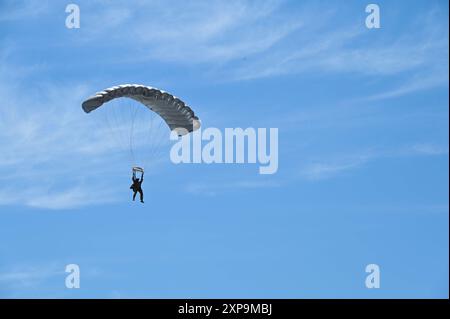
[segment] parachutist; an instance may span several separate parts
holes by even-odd
[[[140,145],[145,146],[146,150],[140,155],[147,156],[155,153],[156,149],[151,149],[150,146],[144,143],[135,143],[134,138],[143,137],[141,129],[147,128],[149,124],[151,133],[153,125],[147,121],[148,117],[153,114],[157,114],[161,119],[160,124],[164,121],[171,132],[175,131],[178,136],[186,135],[201,128],[201,121],[195,114],[192,108],[180,99],[165,91],[153,87],[135,84],[123,84],[116,86],[107,88],[97,93],[83,101],[81,106],[85,113],[89,113],[100,108],[105,115],[106,123],[110,131],[119,140],[126,139],[129,143],[129,147],[126,147],[130,154],[130,162],[135,163],[142,162],[143,158],[139,156],[135,156],[135,145]],[[143,169],[140,167],[133,167],[133,183],[130,188],[133,190],[133,202],[138,192],[142,203],[143,203],[143,193],[141,185],[143,181]],[[103,106],[110,103],[114,105],[114,101],[117,103],[113,110],[119,107],[121,111],[128,108],[130,112],[129,116],[125,116],[126,110],[122,116],[115,111],[110,114],[114,119],[108,119],[109,106],[103,109]],[[154,134],[150,140],[146,135],[145,141],[158,141],[151,147],[155,147],[165,140],[164,138]],[[138,103],[129,104],[131,99]],[[136,172],[142,173],[138,179]],[[145,110],[140,104],[144,105],[147,110]],[[123,130],[127,125],[129,129]],[[118,110],[118,113],[123,113]]]
[[[141,186],[143,181],[144,174],[143,170],[141,173],[141,177],[140,179],[136,177],[136,173],[134,169],[132,179],[133,183],[130,187],[130,189],[132,189],[134,193],[133,196],[133,201],[135,201],[135,198],[138,192],[140,195],[140,199],[141,203],[144,203],[143,198],[143,191]]]

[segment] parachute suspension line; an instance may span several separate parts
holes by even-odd
[[[169,134],[163,134],[163,136],[161,139],[161,145],[156,155],[154,155],[158,158],[163,159],[169,158],[169,151],[168,147],[170,139],[169,140],[170,135],[170,131]],[[165,154],[163,153],[166,152]]]
[[[136,106],[134,112],[131,110],[131,106],[130,105],[130,109],[132,113],[130,133],[129,140],[129,147],[133,163],[133,166],[136,166],[136,160],[134,152],[134,143],[133,136],[134,138],[135,129],[134,131],[136,117],[138,110],[138,109]]]
[[[107,127],[107,128],[110,132],[112,129],[110,124],[109,119],[106,112],[99,112],[101,113],[101,117],[102,117],[104,121],[101,122],[106,123]],[[115,136],[113,136],[113,138],[115,141],[115,143],[119,142],[115,139]],[[103,130],[103,127],[102,128]]]
[[[156,131],[157,135],[155,138],[155,146],[151,151],[149,158],[155,159],[155,161],[158,161],[157,155],[159,155],[159,153],[162,153],[162,150],[160,149],[163,143],[164,139],[164,131],[161,129],[162,121],[159,121],[157,130]]]
[[[130,163],[132,167],[136,166],[134,153],[133,153],[131,140],[133,135],[133,129],[131,125],[129,128],[128,139],[127,148],[129,152],[130,159]],[[133,118],[132,113],[133,115],[133,107],[132,103],[124,98],[124,107],[125,111],[127,114],[127,121],[131,120]]]
[[[112,119],[110,119],[109,112],[110,114],[110,109],[111,108],[115,105],[111,105],[110,104],[110,108],[101,111],[101,115],[105,121],[103,122],[106,122],[108,131],[113,133],[110,135],[112,136],[112,140],[114,140],[115,144],[122,148],[123,148],[122,140],[121,140],[120,136],[117,131],[118,130],[113,129],[113,125],[111,125],[115,123],[111,123]]]
[[[143,132],[143,137],[148,143],[148,147],[143,159],[143,163],[145,167],[151,167],[151,162],[155,159],[153,155],[158,148],[158,134],[160,131],[162,119],[160,119],[159,115],[150,108],[151,112],[146,112],[142,111],[146,116],[150,120],[146,121],[144,120],[142,124],[143,129],[142,134]],[[159,127],[157,127],[157,122],[159,122]]]
[[[150,120],[148,136],[150,146],[149,150],[151,151],[149,153],[144,156],[146,156],[145,161],[147,167],[151,159],[150,153],[151,153],[154,146],[153,134],[154,122],[156,116],[153,116],[155,113],[152,109],[150,115]]]
[[[116,134],[120,140],[121,149],[126,150],[127,146],[126,140],[126,136],[124,135],[123,118],[121,118],[120,111],[122,109],[122,105],[121,105],[119,100],[118,100],[112,105],[113,107],[113,112],[115,124],[114,125],[116,133]]]
[[[158,147],[156,150],[156,152],[155,157],[159,158],[159,157],[162,153],[164,149],[162,146],[166,143],[167,143],[168,136],[167,133],[169,131],[165,130],[160,130],[160,137],[158,140],[159,142]],[[162,126],[162,122],[160,122],[159,125],[160,128]]]
[[[129,99],[125,97],[121,99],[118,101],[122,100],[121,105],[119,103],[119,108],[121,116],[121,122],[124,123],[128,123],[131,118],[131,111],[133,106]],[[125,150],[126,150],[130,151],[130,159],[129,159],[131,164],[134,165],[134,155],[131,151],[131,147],[130,139],[132,138],[133,130],[132,128],[127,125],[126,124],[124,128],[123,139],[124,137]]]
[[[161,133],[165,131],[165,127],[163,127],[162,122],[163,121],[159,121],[159,123],[157,123],[157,127],[155,136],[154,141],[155,139],[155,146],[152,151],[151,158],[153,158],[155,162],[159,162],[159,158],[155,156],[158,151],[160,150],[162,139],[162,135]]]
[[[122,148],[124,145],[123,137],[122,137],[120,132],[121,126],[120,128],[121,123],[119,123],[119,121],[117,117],[117,113],[116,108],[119,106],[115,103],[111,105],[111,109],[110,113],[113,120],[113,125],[116,129],[112,129],[116,132],[115,133],[119,139],[119,141]],[[117,129],[119,126],[119,130],[117,130]]]
[[[160,156],[164,150],[163,146],[167,141],[168,136],[167,133],[167,129],[162,129],[163,122],[161,119],[158,124],[157,133],[155,137],[156,142],[156,146],[153,150],[150,158],[154,158],[156,162],[157,160],[158,162]]]
[[[149,152],[147,155],[147,161],[149,162],[153,160],[152,154],[156,146],[156,136],[155,136],[158,131],[157,132],[156,122],[155,124],[156,117],[152,116],[150,123],[150,128],[148,137],[150,145]]]

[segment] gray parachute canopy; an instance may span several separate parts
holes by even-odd
[[[201,124],[199,118],[194,114],[193,110],[189,107],[181,100],[167,92],[154,88],[146,86],[134,84],[126,84],[109,88],[97,93],[83,102],[82,107],[85,112],[89,113],[111,100],[117,98],[125,97],[133,99],[143,104],[153,111],[160,115],[167,124],[172,132],[174,130],[180,135],[184,135],[190,132],[197,130]]]

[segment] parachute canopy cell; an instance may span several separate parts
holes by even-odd
[[[124,97],[133,99],[141,103],[151,110],[158,114],[166,123],[169,127],[171,131],[175,130],[180,135],[184,135],[196,130],[201,126],[199,118],[194,114],[193,110],[178,98],[167,92],[151,87],[134,84],[126,84],[109,88],[97,93],[83,102],[82,107],[85,112],[89,113],[111,100]]]

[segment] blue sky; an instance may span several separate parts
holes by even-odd
[[[448,220],[449,212],[448,97],[448,1],[377,1],[381,11],[381,29],[365,28],[365,1],[191,1],[76,1],[81,11],[81,29],[65,28],[67,1],[0,1],[0,297],[113,298],[245,298],[448,298]],[[97,132],[97,122],[82,112],[80,103],[95,92],[121,83],[139,83],[167,90],[189,103],[202,120],[203,127],[274,127],[279,129],[279,170],[274,175],[259,175],[257,165],[193,164],[175,165],[166,159],[150,170],[144,184],[146,204],[132,203],[129,188],[129,163]],[[81,289],[65,289],[65,265],[75,263],[81,267]],[[381,267],[381,289],[365,289],[365,266],[374,263]]]

